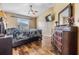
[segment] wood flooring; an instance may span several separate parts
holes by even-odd
[[[40,41],[36,41],[34,42],[22,45],[12,49],[13,53],[13,55],[54,55],[55,54],[53,49],[51,48],[52,49],[48,48],[44,48],[42,47],[42,43]]]
[[[22,45],[12,49],[13,53],[13,55],[54,55],[58,54],[51,43],[51,37],[45,36],[43,36],[42,39],[42,41],[36,41]]]

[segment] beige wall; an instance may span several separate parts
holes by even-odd
[[[37,28],[37,21],[36,23],[37,19],[35,18],[33,18],[31,19],[29,24],[30,28]]]
[[[0,11],[0,16],[3,17],[4,22],[5,26],[6,29],[6,27],[9,28],[18,28],[18,24],[17,21],[15,17],[10,17],[14,15],[14,14],[6,12]],[[29,26],[30,24],[30,28],[36,28],[36,18],[29,18],[30,22]],[[7,25],[6,26],[6,24],[7,24]]]
[[[43,38],[45,38],[45,39],[42,40],[42,47],[49,48],[51,48],[51,35],[53,32],[54,28],[56,25],[55,26],[55,21],[59,20],[58,19],[58,13],[68,5],[68,3],[66,4],[60,4],[62,3],[58,4],[58,3],[54,5],[55,6],[51,8],[46,11],[40,15],[37,19],[37,28],[42,29],[43,34]],[[47,23],[45,20],[45,17],[50,14],[54,14],[55,16],[55,20],[51,22]],[[48,35],[48,39],[46,39],[46,35],[47,37]]]
[[[10,17],[10,15],[2,11],[0,11],[0,16],[3,17],[4,25],[5,23],[5,28],[10,28],[15,27],[16,29],[17,25],[17,24],[15,19]]]
[[[52,28],[53,22],[47,22],[45,21],[45,17],[50,14],[53,14],[53,8],[51,8],[47,10],[40,15],[37,19],[37,27],[38,29],[42,29],[42,36],[43,34],[42,39],[43,39],[42,42],[42,47],[45,48],[51,48],[51,36],[52,30],[53,26]]]
[[[6,20],[7,26],[7,28],[14,28],[12,27],[17,28],[18,28],[18,24],[16,20],[16,18],[12,17],[11,18],[12,14],[6,13],[5,13],[7,17],[7,22]]]
[[[49,35],[50,37],[51,33],[52,27],[53,22],[47,22],[45,21],[45,17],[50,14],[53,14],[53,8],[51,8],[47,10],[40,15],[37,19],[37,28],[42,29],[43,34],[44,36],[48,36]]]
[[[29,23],[29,28],[36,28],[36,18],[30,17],[27,16],[27,17],[24,15],[22,15],[11,13],[8,12],[7,15],[10,16],[16,16],[14,17],[10,17],[13,18],[15,21],[14,25],[16,23],[15,27],[16,26],[18,25],[18,24],[16,20],[16,17],[23,18],[27,20],[27,19],[30,20]]]
[[[74,5],[75,9],[75,25],[79,27],[79,4],[76,4]]]
[[[15,17],[10,17],[16,20],[16,17],[21,18],[23,18],[27,20],[27,19],[30,20],[29,23],[29,28],[36,28],[36,18],[34,17],[27,16],[18,14],[7,12],[7,15],[13,16]],[[18,23],[17,22],[17,24],[18,24]]]
[[[46,11],[40,15],[37,19],[37,28],[39,28],[43,30],[43,35],[51,35],[51,33],[53,30],[55,26],[55,21],[59,20],[58,19],[58,13],[68,5],[68,3],[58,3],[54,5],[55,6],[51,8]],[[49,23],[48,24],[45,20],[45,16],[49,15],[50,14],[55,14],[55,20]]]

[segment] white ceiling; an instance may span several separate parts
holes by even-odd
[[[33,5],[33,9],[38,11],[37,16],[38,16],[43,12],[49,8],[54,6],[54,4],[52,3],[2,3],[1,6],[2,10],[10,12],[19,14],[23,15],[27,15],[28,17],[29,5]]]

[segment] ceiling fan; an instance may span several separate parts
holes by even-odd
[[[28,10],[28,14],[31,14],[36,15],[38,11],[33,9],[33,5],[28,6],[30,7],[29,12]]]

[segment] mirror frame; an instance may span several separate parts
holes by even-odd
[[[73,13],[72,10],[72,8],[71,3],[69,4],[62,10],[58,13],[58,25],[61,25],[60,23],[61,19],[60,21],[60,16],[63,12],[69,8],[69,17],[71,17]],[[61,24],[63,25],[65,24]]]

